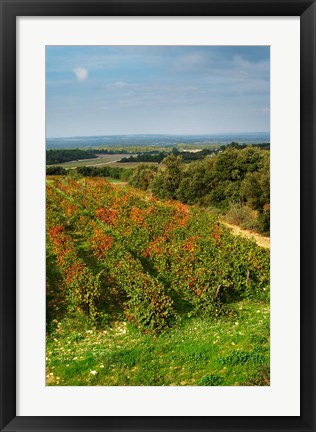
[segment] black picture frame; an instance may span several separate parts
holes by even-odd
[[[1,140],[0,201],[1,217],[0,221],[1,309],[1,372],[0,393],[1,397],[0,426],[1,431],[146,431],[210,430],[215,431],[316,431],[315,370],[315,317],[316,313],[315,306],[315,230],[316,154],[315,149],[316,107],[316,6],[315,1],[303,0],[172,0],[144,1],[68,0],[62,1],[0,0],[1,14],[1,85],[0,126]],[[21,16],[159,16],[300,16],[301,82],[301,105],[300,162],[301,214],[301,369],[301,415],[296,417],[145,417],[116,417],[16,417],[16,219],[16,31],[16,17]]]

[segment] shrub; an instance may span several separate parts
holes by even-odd
[[[67,296],[70,306],[75,307],[79,307],[88,314],[89,318],[93,321],[97,318],[97,303],[101,295],[99,275],[94,275],[81,258],[79,258],[74,244],[70,237],[66,235],[62,225],[58,225],[50,227],[49,234],[50,240],[52,244],[58,267],[64,279],[67,290]]]
[[[46,175],[66,175],[67,173],[67,172],[63,167],[57,166],[51,166],[46,168]]]
[[[230,311],[229,303],[236,298],[246,297],[264,300],[269,300],[270,257],[269,251],[257,246],[254,242],[234,235],[219,223],[218,219],[205,210],[188,206],[176,201],[160,201],[141,192],[131,189],[121,190],[115,188],[102,178],[84,178],[77,180],[66,178],[54,178],[47,188],[47,223],[51,226],[61,225],[76,234],[94,256],[98,267],[106,271],[115,287],[119,287],[126,296],[125,308],[128,318],[138,326],[156,331],[162,330],[170,325],[177,309],[172,300],[178,305],[186,303],[185,313],[209,316],[217,316]],[[84,270],[80,266],[72,270],[78,272],[78,284],[86,284],[97,301],[99,285],[93,286],[92,279],[96,279],[92,271]],[[85,264],[76,253],[76,243],[64,231],[60,236],[66,236],[71,252],[67,258],[70,268],[73,263]],[[72,285],[73,293],[80,287]],[[67,287],[72,280],[66,277]],[[78,301],[82,296],[78,290]],[[85,294],[89,300],[91,295]]]
[[[230,206],[228,211],[225,215],[225,220],[229,223],[241,226],[243,228],[250,230],[255,230],[255,231],[259,230],[258,212],[252,209],[246,205],[234,204]]]
[[[200,379],[200,380],[198,383],[199,386],[218,386],[223,382],[223,378],[219,376],[215,375],[207,375]]]

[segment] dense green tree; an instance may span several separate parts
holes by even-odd
[[[240,168],[237,163],[238,153],[242,150],[233,149],[235,148],[231,148],[223,152],[219,153],[216,159],[214,168],[215,172],[215,176],[218,181],[223,181],[227,180],[231,181],[235,181],[240,179]]]
[[[241,185],[241,189],[240,194],[249,205],[252,208],[258,211],[258,215],[259,229],[264,232],[269,232],[270,224],[270,161],[268,157],[264,157],[263,166],[257,171],[247,173]]]
[[[257,212],[257,227],[264,232],[269,232],[270,202],[270,168],[269,163],[270,151],[252,146],[232,146],[216,154],[190,164],[184,164],[179,156],[171,155],[164,159],[165,169],[159,170],[151,181],[150,188],[154,194],[164,199],[177,199],[185,203],[212,206],[216,207],[226,212],[233,208],[235,214],[238,208],[244,213],[241,207],[246,206],[251,211]]]
[[[135,187],[143,190],[147,190],[149,187],[154,177],[158,170],[157,166],[151,165],[150,166],[146,165],[140,165],[134,169],[129,182],[131,185]]]
[[[46,175],[66,175],[67,173],[67,172],[63,167],[57,166],[51,166],[46,168]]]
[[[198,163],[193,163],[187,166],[186,170],[184,171],[183,178],[181,181],[176,194],[179,200],[189,204],[196,204],[194,203],[203,204],[205,196],[207,196],[215,186],[214,165],[215,159],[212,157],[203,160]]]
[[[93,150],[71,149],[51,149],[46,151],[46,164],[49,165],[72,161],[82,159],[90,159],[96,157],[96,152]]]
[[[181,158],[181,156],[169,155],[162,161],[165,166],[165,171],[160,170],[157,174],[153,180],[151,184],[151,189],[153,193],[161,198],[168,199],[177,199],[177,191],[184,176],[184,170]]]
[[[259,170],[247,173],[241,185],[240,195],[250,204],[250,206],[254,209],[261,211],[263,210],[264,205],[270,202],[270,162],[268,157],[265,157],[262,166]]]

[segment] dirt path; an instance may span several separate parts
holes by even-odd
[[[124,187],[128,185],[128,182],[118,181],[112,181],[108,179],[107,179],[112,185],[117,186],[122,188],[123,187]]]
[[[223,221],[221,221],[221,223],[232,230],[233,234],[242,236],[251,239],[255,240],[258,246],[265,247],[263,248],[270,249],[270,238],[268,237],[263,236],[257,233],[252,232],[248,230],[243,229],[235,225],[233,225]]]

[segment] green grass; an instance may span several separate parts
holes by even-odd
[[[269,304],[243,300],[234,304],[235,313],[233,317],[224,317],[217,319],[184,318],[166,332],[158,336],[142,333],[126,321],[118,321],[102,325],[101,328],[91,328],[78,313],[64,315],[60,320],[52,320],[47,338],[47,385],[108,386],[112,385],[123,386],[127,385],[138,386],[183,386],[188,385],[217,386],[269,385]]]

